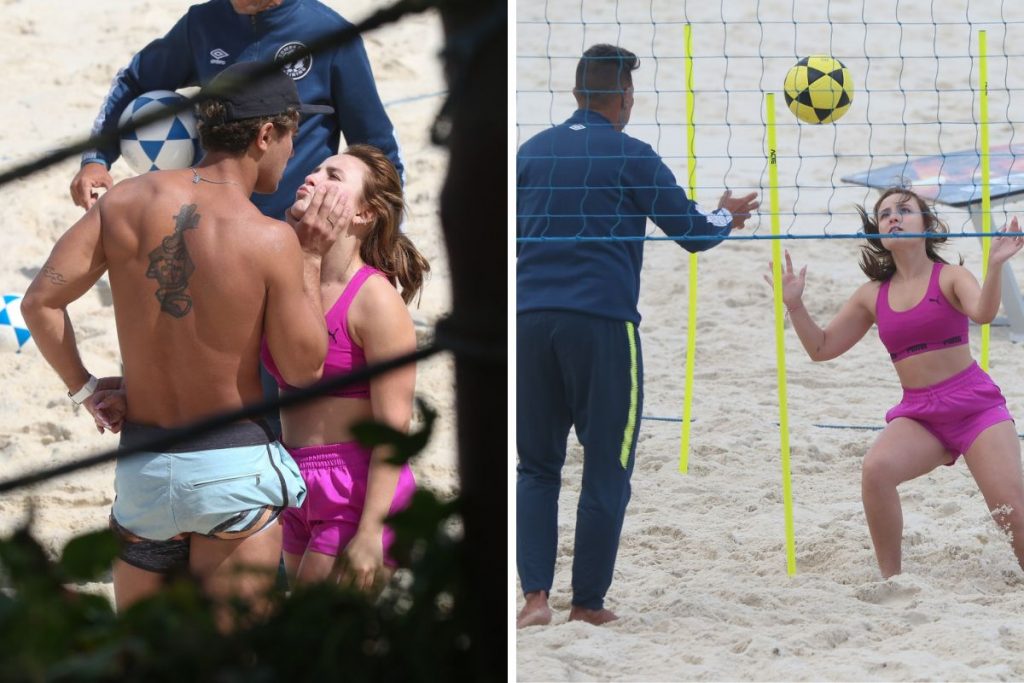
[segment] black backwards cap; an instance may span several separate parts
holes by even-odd
[[[223,103],[226,109],[225,122],[283,114],[289,109],[297,110],[301,114],[329,114],[335,112],[332,106],[324,105],[303,104],[300,100],[297,88],[292,78],[278,68],[254,81],[252,77],[267,66],[257,62],[238,62],[224,69],[213,78],[207,86],[212,92],[212,98]]]

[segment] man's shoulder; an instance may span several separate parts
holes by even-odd
[[[617,136],[621,135],[607,126],[588,126],[586,123],[570,120],[555,124],[538,132],[523,142],[519,149],[526,150],[540,146],[549,146],[557,143],[571,141],[578,137],[582,140],[585,138],[591,140],[606,138],[611,134]]]
[[[229,249],[242,256],[255,271],[264,272],[275,263],[286,262],[299,258],[300,246],[294,229],[285,222],[265,215],[252,203],[238,201],[226,210],[224,204],[205,207],[210,226],[221,234],[218,248]],[[204,208],[201,204],[197,209],[202,217]]]
[[[520,164],[536,159],[544,161],[563,156],[576,157],[582,155],[590,156],[590,163],[603,168],[619,168],[624,161],[633,167],[640,166],[646,168],[652,163],[656,165],[661,162],[661,158],[648,143],[607,126],[590,126],[570,121],[548,129],[532,137],[519,148],[517,157]]]
[[[348,27],[353,25],[351,22],[332,8],[316,0],[301,3],[298,9],[302,13],[301,17],[306,21],[311,21],[321,28],[336,30],[343,27]]]
[[[192,5],[186,10],[185,15],[189,20],[208,20],[214,18],[223,19],[225,15],[226,10],[234,15],[234,11],[226,0],[208,0],[207,2],[197,3]]]
[[[519,153],[526,151],[541,144],[557,135],[558,125],[541,131],[530,137],[519,146]]]
[[[191,5],[178,21],[179,25],[183,25],[188,40],[193,43],[192,48],[197,49],[208,40],[221,40],[226,36],[234,35],[242,24],[237,22],[238,17],[228,0],[210,0],[208,1]]]
[[[101,210],[122,209],[133,204],[144,205],[151,201],[159,192],[160,182],[156,177],[158,173],[145,173],[133,177],[127,178],[116,183],[106,192],[101,195],[98,201]]]
[[[245,241],[262,249],[265,246],[276,246],[278,249],[288,244],[297,244],[297,237],[293,228],[284,221],[269,217],[260,212],[255,205],[251,205],[252,212],[248,211],[238,217],[244,224]]]
[[[561,123],[556,124],[536,134],[527,140],[520,148],[539,144],[556,139],[565,139],[577,136],[584,137],[592,141],[602,141],[622,146],[627,150],[640,150],[651,155],[656,154],[650,144],[623,131],[620,131],[609,125],[598,125],[575,119],[570,119]]]
[[[632,136],[624,132],[619,133],[623,142],[624,148],[634,156],[639,155],[653,157],[658,157],[658,155],[649,143],[638,138]]]
[[[180,170],[154,171],[120,181],[99,198],[102,211],[131,212],[142,211],[149,215],[156,210],[172,211],[176,213],[184,206],[188,206],[195,198],[187,191],[192,185],[189,175],[190,169]],[[221,225],[239,224],[245,237],[241,241],[247,244],[256,242],[265,244],[264,240],[281,241],[290,237],[295,240],[294,231],[286,222],[265,216],[250,200],[236,201],[230,197],[225,196],[222,201],[197,204],[197,213],[201,222],[203,218]]]

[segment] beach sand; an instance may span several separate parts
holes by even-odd
[[[629,505],[607,606],[622,618],[603,627],[568,621],[575,512],[581,481],[582,450],[572,437],[563,476],[552,624],[516,633],[517,680],[1024,680],[1024,576],[962,461],[900,487],[904,514],[903,574],[885,581],[880,578],[861,506],[860,465],[888,409],[900,399],[899,383],[875,331],[840,359],[816,365],[808,360],[791,328],[785,334],[796,574],[787,574],[773,306],[769,288],[762,279],[772,254],[769,240],[729,241],[699,256],[698,318],[688,474],[679,471],[685,369],[688,255],[668,241],[651,241],[646,245],[640,302],[645,373],[645,400]],[[921,7],[899,2],[900,27],[892,3],[825,3],[795,6],[781,2],[686,4],[687,16],[677,2],[571,3],[564,7],[522,0],[517,5],[518,142],[572,113],[571,80],[581,50],[600,41],[621,44],[642,56],[633,119],[626,131],[659,149],[681,181],[686,177],[682,24],[688,19],[694,27],[698,199],[713,205],[723,190],[762,192],[763,210],[740,235],[770,235],[762,90],[777,92],[781,229],[792,235],[849,234],[859,230],[853,204],[874,202],[878,192],[842,184],[839,177],[919,155],[970,149],[976,145],[977,77],[977,29],[988,29],[992,145],[1010,143],[1022,79],[1017,49],[1024,9],[991,2],[953,2]],[[782,78],[799,56],[818,53],[840,55],[857,80],[854,107],[836,126],[797,126],[781,98]],[[797,265],[809,264],[804,300],[815,319],[823,325],[862,281],[857,242],[847,239],[784,241]],[[1010,341],[1008,327],[991,327],[990,371],[1014,415],[1024,415],[1024,348]],[[981,275],[981,251],[977,238],[951,239],[943,253]],[[954,233],[975,231],[964,210],[938,207]],[[1022,206],[994,201],[993,228]],[[970,345],[977,359],[981,346],[980,329],[972,324]],[[1024,279],[1024,257],[1010,263],[1018,281]],[[523,605],[518,583],[513,588],[515,609]]]
[[[0,1],[0,21],[6,28],[0,66],[6,74],[6,103],[0,116],[0,168],[6,169],[88,135],[94,117],[116,71],[150,41],[163,35],[192,3],[184,0],[124,3],[120,0],[72,3],[55,0]],[[411,308],[421,343],[427,340],[437,320],[450,309],[450,284],[437,205],[447,163],[447,152],[429,143],[429,128],[444,99],[439,94],[446,88],[438,55],[444,41],[437,13],[425,13],[375,31],[364,38],[382,100],[396,129],[406,166],[407,233],[431,263],[432,272],[419,305]],[[0,470],[4,479],[116,448],[117,436],[97,434],[89,413],[70,404],[62,384],[31,342],[19,353],[0,348]],[[57,238],[83,214],[69,198],[68,187],[79,165],[77,157],[5,186],[0,212],[0,293],[22,294],[43,263]],[[113,495],[113,465],[103,465],[0,496],[0,533],[7,533],[33,515],[32,531],[50,553],[58,553],[69,537],[105,526]],[[412,466],[420,484],[447,496],[455,493],[456,484],[453,376],[451,358],[441,355],[419,364],[416,392],[440,412],[432,441]],[[119,356],[109,289],[102,280],[69,308],[83,361],[96,376],[119,374]],[[384,4],[370,0],[331,0],[325,3],[356,23]],[[132,173],[120,160],[111,169],[116,182]],[[109,581],[88,588],[112,595]]]

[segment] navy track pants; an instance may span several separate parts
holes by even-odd
[[[517,567],[523,592],[551,591],[556,556],[558,499],[569,431],[572,426],[584,450],[583,479],[577,513],[572,571],[572,604],[589,609],[601,609],[612,578],[625,510],[630,496],[630,483],[642,406],[642,359],[639,335],[633,323],[566,311],[533,311],[517,315],[516,403],[517,407]]]

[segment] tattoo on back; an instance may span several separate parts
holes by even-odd
[[[197,228],[200,215],[196,212],[197,204],[182,205],[175,219],[174,234],[163,238],[161,246],[149,253],[150,264],[145,276],[155,279],[159,286],[155,295],[160,304],[161,310],[177,318],[183,317],[189,313],[193,304],[191,296],[187,293],[188,281],[195,268],[188,252],[184,237],[184,230]]]

